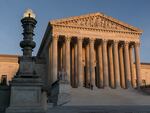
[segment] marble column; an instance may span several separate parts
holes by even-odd
[[[122,43],[121,45],[120,43],[119,52],[119,59],[120,63],[119,61],[120,65],[120,75],[121,79],[119,80],[121,80],[121,84],[122,88],[126,88],[125,75],[124,65],[124,61],[123,48],[124,48]]]
[[[51,70],[52,72],[52,67],[51,69],[52,65],[51,67],[52,59],[51,61],[52,55],[51,57],[52,53],[52,48],[51,50],[52,45],[51,47],[52,43],[50,42],[48,50],[48,85],[51,85],[52,81],[52,78],[51,74],[52,76]]]
[[[52,65],[53,69],[52,67],[52,72],[53,76],[52,74],[53,78],[53,84],[56,80],[57,82],[58,77],[57,76],[58,72],[57,74],[57,59],[58,61],[57,56],[57,52],[58,40],[58,36],[53,36],[52,43],[52,52],[53,50],[52,59]]]
[[[70,84],[70,43],[71,37],[66,37],[65,40],[66,45],[65,50],[66,48],[66,52],[65,59],[66,57],[65,62],[66,60],[65,65],[66,63],[65,67],[66,66],[65,70],[66,68],[67,78],[67,79]]]
[[[78,57],[77,61],[78,59],[77,63],[78,67],[77,65],[78,70],[77,68],[78,72],[79,84],[81,86],[83,86],[83,79],[82,75],[83,77],[82,70],[82,66],[83,68],[82,63],[82,38],[80,37],[78,37],[77,44],[78,53]]]
[[[108,57],[109,61],[108,59],[109,63],[109,73],[110,77],[109,75],[110,79],[109,78],[110,82],[110,86],[111,88],[115,88],[115,82],[114,71],[114,67],[113,63],[114,65],[113,58],[113,53],[112,48],[113,44],[111,43],[109,43],[108,50]]]
[[[99,75],[98,73],[99,77],[97,78],[101,79],[98,81],[100,82],[99,85],[100,88],[104,87],[104,82],[103,78],[104,80],[103,73],[103,61],[102,57],[103,59],[102,54],[102,43],[100,43],[100,45],[98,47],[98,62],[99,60],[98,64],[99,66],[97,67],[99,67],[98,71]]]
[[[118,41],[114,41],[114,45],[113,43],[114,49],[114,69],[116,82],[116,88],[119,87],[120,87],[120,76],[119,67],[119,63],[118,50]]]
[[[137,83],[137,87],[140,87],[142,84],[140,72],[141,71],[140,68],[140,55],[139,50],[140,44],[139,43],[135,43],[135,63],[136,69]]]
[[[124,48],[125,62],[125,75],[127,79],[126,78],[127,82],[127,88],[130,87],[131,87],[131,77],[130,68],[129,55],[129,42],[125,42]]]
[[[52,72],[53,74],[52,67],[52,50],[53,52],[52,48],[52,44],[53,45],[51,40],[50,49],[50,59],[49,57],[50,61],[50,69],[51,67],[50,72],[50,77],[51,81],[50,79],[50,84],[54,83],[53,82],[53,77]]]
[[[75,62],[74,60],[75,66],[74,67],[74,71],[75,75],[74,73],[75,79],[75,87],[78,87],[79,83],[78,85],[79,81],[78,83],[78,77],[79,79],[78,75],[77,70],[78,72],[77,68],[78,70],[77,60],[78,56],[77,51],[77,44],[75,43],[74,49],[75,48],[74,52],[76,53],[74,53],[75,57],[74,55],[75,59],[74,57]]]
[[[136,79],[134,71],[133,57],[133,45],[130,45],[129,49],[130,61],[130,65],[131,75],[131,79],[132,87],[136,87]]]
[[[71,50],[71,83],[72,87],[75,87],[75,73],[74,66],[75,68],[74,63],[75,65],[74,58],[74,46],[72,45],[73,46]]]
[[[62,46],[62,42],[61,45],[59,49],[60,49],[60,57],[59,55],[60,59],[60,65],[59,63],[60,66],[60,70],[58,71],[62,71],[63,65],[63,57]]]
[[[87,44],[86,47],[86,57],[85,55],[86,59],[86,64],[85,62],[86,66],[86,87],[89,87],[90,83],[90,71],[89,66],[90,68],[89,61],[89,44]]]
[[[90,47],[89,49],[90,55],[89,53],[90,63],[90,79],[91,85],[95,86],[95,70],[94,63],[95,59],[94,54],[94,39],[90,39],[90,45],[89,43]]]
[[[102,44],[103,48],[103,68],[104,72],[103,70],[104,74],[104,83],[105,85],[103,86],[108,87],[109,86],[109,82],[108,73],[108,62],[107,49],[107,40],[103,40]]]

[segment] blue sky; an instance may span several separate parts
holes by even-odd
[[[34,50],[34,55],[36,55],[42,39],[49,20],[66,17],[72,16],[76,16],[89,13],[96,12],[101,12],[125,22],[141,29],[144,31],[142,36],[141,37],[141,61],[144,62],[150,62],[150,8],[150,0],[0,0],[0,54],[22,54],[21,48],[19,47],[19,43],[22,39],[22,29],[20,21],[25,10],[29,8],[30,8],[35,12],[37,16],[36,18],[38,22],[35,30],[35,34],[36,34],[34,38],[37,44],[36,48]]]

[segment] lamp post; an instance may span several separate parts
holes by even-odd
[[[31,11],[33,10],[28,9],[24,14],[23,19],[22,17],[21,21],[23,28],[23,41],[20,42],[20,47],[21,47],[23,51],[23,55],[19,60],[19,70],[17,74],[12,80],[10,83],[11,90],[10,97],[10,104],[8,108],[6,109],[6,113],[45,113],[45,111],[42,105],[42,92],[43,82],[40,76],[37,75],[35,71],[35,66],[36,68],[34,57],[32,57],[32,52],[34,47],[35,49],[35,42],[33,41],[34,31],[35,26],[37,22],[35,19],[35,14]]]
[[[36,44],[33,40],[34,33],[34,29],[37,22],[35,19],[35,15],[31,9],[27,9],[29,10],[26,10],[21,21],[23,29],[24,29],[22,35],[23,33],[24,38],[23,36],[23,41],[20,42],[20,47],[22,48],[23,52],[23,56],[26,57],[32,57],[32,49],[35,48]]]
[[[16,77],[27,78],[34,78],[39,76],[36,74],[35,67],[35,59],[32,55],[32,52],[36,45],[36,44],[33,40],[34,33],[34,29],[37,22],[35,18],[35,15],[31,9],[27,9],[29,10],[26,10],[21,21],[23,29],[23,39],[20,43],[20,47],[21,47],[23,52],[23,56],[21,58],[20,56],[19,62],[20,66],[19,64],[19,70],[16,76]]]

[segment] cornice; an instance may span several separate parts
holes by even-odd
[[[12,55],[4,54],[0,54],[0,62],[5,62],[18,63],[19,57],[21,56],[17,55]]]
[[[17,58],[21,56],[19,55],[14,55],[4,54],[0,54],[0,57],[4,57]]]

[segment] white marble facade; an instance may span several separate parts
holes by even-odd
[[[90,14],[84,15],[50,21],[45,34],[40,48],[38,52],[38,56],[43,57],[41,56],[46,56],[48,69],[47,76],[47,83],[50,84],[54,83],[57,79],[60,72],[65,72],[69,81],[71,86],[76,88],[77,87],[93,88],[96,87],[100,88],[109,87],[113,88],[122,87],[120,88],[137,87],[142,85],[142,78],[140,70],[140,37],[143,32],[139,29],[101,13],[94,13]]]

